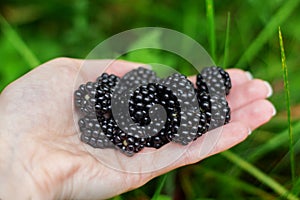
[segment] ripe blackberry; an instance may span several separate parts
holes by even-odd
[[[162,84],[170,89],[177,98],[179,103],[179,106],[181,110],[180,115],[180,122],[178,131],[177,131],[170,136],[172,136],[171,140],[177,143],[181,143],[182,145],[186,145],[197,137],[198,127],[199,122],[200,118],[199,109],[197,98],[193,84],[183,75],[176,73],[163,80]]]
[[[104,133],[102,130],[98,121],[94,116],[86,116],[82,118],[81,118],[78,122],[79,127],[82,134],[81,135],[81,141],[83,141],[85,143],[90,145],[95,148],[112,148],[114,147],[113,143],[111,143],[109,139]]]
[[[135,154],[133,153],[137,153],[142,150],[145,146],[145,138],[137,138],[126,133],[120,129],[118,129],[113,138],[113,143],[125,154],[129,156],[131,156]]]
[[[140,86],[133,94],[129,102],[129,110],[132,117],[135,122],[140,125],[145,126],[149,125],[147,133],[147,146],[150,147],[160,148],[163,145],[167,143],[172,139],[178,128],[180,124],[180,106],[178,100],[171,90],[165,86],[161,84],[157,83],[148,83],[150,84]],[[151,119],[149,113],[150,109],[156,104],[160,105],[164,108],[162,109],[157,108],[152,110],[152,114]],[[162,118],[164,111],[166,114],[166,119],[163,119]],[[162,121],[165,120],[163,128],[162,125]],[[153,123],[150,122],[153,121]]]
[[[211,118],[210,125],[209,129],[211,130],[213,129],[221,126],[228,123],[230,119],[230,109],[228,105],[228,103],[225,97],[220,95],[214,95],[210,97],[211,107]]]
[[[230,120],[230,109],[228,105],[227,101],[225,97],[221,95],[211,95],[205,92],[198,93],[198,98],[199,104],[201,111],[205,114],[206,120],[205,126],[203,126],[203,131],[204,133],[208,131],[221,126],[228,123]]]
[[[211,103],[209,94],[204,91],[205,92],[201,92],[200,90],[197,90],[197,97],[200,109],[200,112],[203,119],[203,113],[205,117],[205,123],[202,119],[201,123],[199,123],[199,125],[201,124],[200,130],[198,130],[204,133],[208,131],[210,120],[211,122]]]
[[[196,83],[197,87],[198,99],[201,110],[205,113],[206,119],[207,120],[206,125],[206,131],[216,128],[225,124],[230,121],[230,109],[227,102],[225,95],[229,94],[231,87],[231,81],[228,73],[219,67],[207,67],[202,70],[201,74],[198,74]]]
[[[121,78],[120,83],[115,88],[115,92],[118,94],[123,94],[126,92],[127,94],[131,93],[139,87],[139,86],[144,85],[150,83],[154,83],[159,82],[160,79],[157,77],[155,72],[149,69],[143,68],[144,67],[140,67],[138,68],[133,70],[127,73]]]
[[[130,110],[129,106],[129,102],[131,97],[136,89],[143,85],[153,82],[158,82],[159,78],[157,77],[155,72],[145,68],[140,67],[125,74],[120,80],[114,91],[111,102],[112,106],[112,111],[116,121],[120,128],[125,131],[129,129],[129,127],[137,129],[137,125],[146,124],[142,122],[136,124],[137,121],[134,118],[130,116],[129,110]],[[142,133],[139,137],[145,137]],[[148,121],[146,118],[144,121]]]
[[[79,89],[75,91],[74,95],[75,97],[75,106],[80,109],[81,113],[84,114],[90,114],[94,112],[95,110],[96,97],[95,99],[96,91],[98,84],[94,82],[88,82],[88,83],[80,85]]]
[[[100,77],[97,78],[97,85],[95,98],[96,100],[94,104],[94,105],[96,112],[97,117],[103,117],[103,116],[107,117],[111,115],[111,97],[114,91],[115,86],[117,85],[120,79],[117,76],[113,75],[108,75],[107,73],[103,73]]]
[[[112,144],[122,152],[127,155],[130,156],[140,151],[144,148],[146,142],[144,138],[141,138],[135,137],[125,132],[119,128],[116,122],[113,117],[109,117],[111,118],[103,118],[101,119],[100,124],[106,137],[110,140]]]

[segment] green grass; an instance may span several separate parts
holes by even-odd
[[[285,188],[280,184],[257,168],[252,165],[240,157],[228,150],[228,151],[223,152],[222,155],[232,162],[236,164],[239,167],[246,171],[265,184],[275,191],[280,196],[290,200],[298,200],[299,198],[292,194]]]
[[[274,30],[288,18],[294,10],[295,9],[296,9],[299,2],[299,0],[288,0],[290,1],[285,1],[284,6],[280,7],[276,14],[274,15],[265,27],[258,35],[255,39],[246,50],[239,60],[236,65],[236,67],[241,68],[242,68],[249,63],[249,61],[253,60],[255,56],[259,53],[263,46],[274,33]]]
[[[204,172],[210,174],[225,185],[231,185],[231,187],[237,188],[241,191],[244,191],[248,193],[256,196],[261,199],[274,199],[275,197],[274,195],[270,194],[262,189],[259,188],[254,185],[248,183],[235,177],[232,177],[231,175],[218,172],[214,170],[206,168],[201,168]]]
[[[215,63],[216,63],[216,41],[215,30],[214,13],[214,1],[212,0],[206,0],[206,8],[207,22],[209,31],[208,33],[210,49],[210,54]]]
[[[158,183],[157,189],[156,189],[154,194],[152,198],[152,200],[159,200],[160,194],[162,190],[168,176],[168,174],[164,174],[166,175],[162,175],[159,180]]]
[[[280,27],[279,27],[278,31],[279,35],[279,42],[280,46],[281,58],[283,74],[284,84],[286,100],[287,120],[288,131],[289,139],[290,161],[291,169],[292,183],[295,184],[296,173],[295,172],[295,162],[294,143],[294,138],[292,130],[291,117],[291,112],[290,95],[290,91],[288,77],[288,71],[286,62],[286,58],[285,54],[284,45],[283,39]]]
[[[39,60],[31,50],[25,43],[20,36],[11,26],[0,13],[0,26],[3,32],[6,37],[14,47],[19,53],[26,62],[27,63],[29,68],[32,69],[40,64],[40,62]]]
[[[118,196],[113,199],[171,199],[175,197],[179,199],[274,199],[298,199],[300,188],[300,166],[296,164],[300,157],[299,143],[300,139],[300,81],[299,77],[300,25],[298,25],[299,14],[299,0],[277,1],[268,0],[264,1],[253,0],[239,1],[215,1],[211,0],[193,1],[170,1],[166,0],[158,1],[141,0],[129,5],[120,0],[104,1],[76,1],[71,5],[65,0],[59,2],[51,1],[45,4],[41,1],[27,0],[26,4],[20,0],[15,1],[4,1],[0,17],[0,60],[2,61],[0,69],[0,91],[5,86],[42,62],[58,56],[66,56],[84,58],[92,48],[105,39],[119,32],[133,28],[147,26],[159,26],[176,30],[185,33],[197,41],[206,48],[215,62],[223,65],[224,68],[235,67],[249,70],[255,77],[267,80],[271,83],[274,89],[274,95],[270,99],[277,109],[278,113],[270,122],[252,133],[247,140],[229,151],[209,158],[199,163],[179,169],[151,181],[141,188]],[[185,74],[189,74],[193,72],[183,60],[159,51],[146,50],[126,55],[122,58],[142,62],[155,62],[166,64]],[[153,31],[136,43],[160,45],[161,36]],[[184,44],[175,44],[187,51],[189,47]],[[282,28],[284,35],[284,44],[279,30],[278,25]]]
[[[230,35],[230,29],[231,15],[229,11],[227,17],[226,33],[224,47],[224,53],[223,64],[223,68],[225,68],[226,70],[228,63],[229,51],[229,47],[230,39],[229,41]]]

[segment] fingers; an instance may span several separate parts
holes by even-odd
[[[231,116],[232,122],[242,122],[252,130],[253,130],[269,121],[273,115],[274,116],[276,113],[276,111],[274,107],[268,100],[262,99],[253,102],[233,112]]]
[[[233,122],[221,127],[210,131],[196,140],[192,142],[189,146],[185,147],[180,146],[171,143],[167,145],[166,150],[167,148],[169,153],[177,150],[181,148],[184,148],[178,159],[174,162],[159,170],[153,172],[153,177],[167,172],[174,169],[185,165],[192,164],[198,162],[203,159],[210,156],[221,152],[230,148],[246,139],[250,132],[249,128],[244,124],[240,122]],[[166,160],[163,159],[156,162],[163,162]],[[167,154],[170,156],[171,154]]]
[[[245,83],[251,80],[253,78],[249,76],[249,72],[246,72],[242,70],[238,69],[227,69],[229,70],[225,70],[229,73],[231,79],[232,85],[233,88],[237,86]]]
[[[268,97],[271,96],[272,92],[271,86],[266,82],[258,79],[248,81],[244,83],[237,85],[234,87],[232,87],[232,89],[230,93],[227,97],[228,102],[231,109],[233,111],[256,100],[263,99]]]

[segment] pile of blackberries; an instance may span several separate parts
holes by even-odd
[[[78,122],[81,134],[81,141],[95,148],[117,148],[127,155],[130,156],[140,151],[145,147],[159,148],[170,142],[174,142],[186,145],[208,131],[226,124],[230,121],[230,110],[225,96],[229,94],[231,87],[231,81],[228,73],[221,68],[216,66],[204,68],[197,76],[196,87],[183,75],[176,73],[164,79],[158,78],[155,72],[141,67],[131,71],[121,78],[111,74],[104,73],[94,82],[89,82],[80,86],[75,92],[75,106],[81,111],[82,117]]]

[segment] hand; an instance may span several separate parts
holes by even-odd
[[[46,63],[25,75],[11,84],[1,93],[0,101],[0,199],[55,199],[59,198],[94,199],[105,199],[138,187],[144,184],[151,179],[178,167],[198,162],[207,157],[225,150],[243,141],[251,131],[265,123],[276,113],[272,104],[265,99],[271,94],[270,87],[262,80],[250,80],[244,71],[237,69],[229,69],[233,87],[227,99],[232,111],[232,119],[230,123],[216,130],[205,134],[186,147],[176,144],[169,144],[157,150],[151,149],[145,149],[141,152],[129,158],[114,150],[105,149],[87,150],[92,149],[81,142],[78,137],[77,124],[74,120],[72,103],[74,90],[80,83],[84,83],[89,80],[93,82],[111,60],[85,61],[86,67],[79,73],[83,61],[69,58],[59,58]],[[115,61],[106,71],[121,76],[141,64],[122,61]],[[97,160],[99,152],[109,155],[114,155],[118,160],[119,170],[114,169]],[[182,155],[172,162],[166,164],[164,159],[180,148],[184,149]],[[143,173],[143,166],[155,164],[163,166],[147,173]],[[214,145],[206,150],[206,142],[218,135]],[[131,173],[127,171],[129,163],[138,169],[140,173]],[[152,159],[144,157],[142,152],[154,152]],[[195,81],[195,76],[190,79]]]

